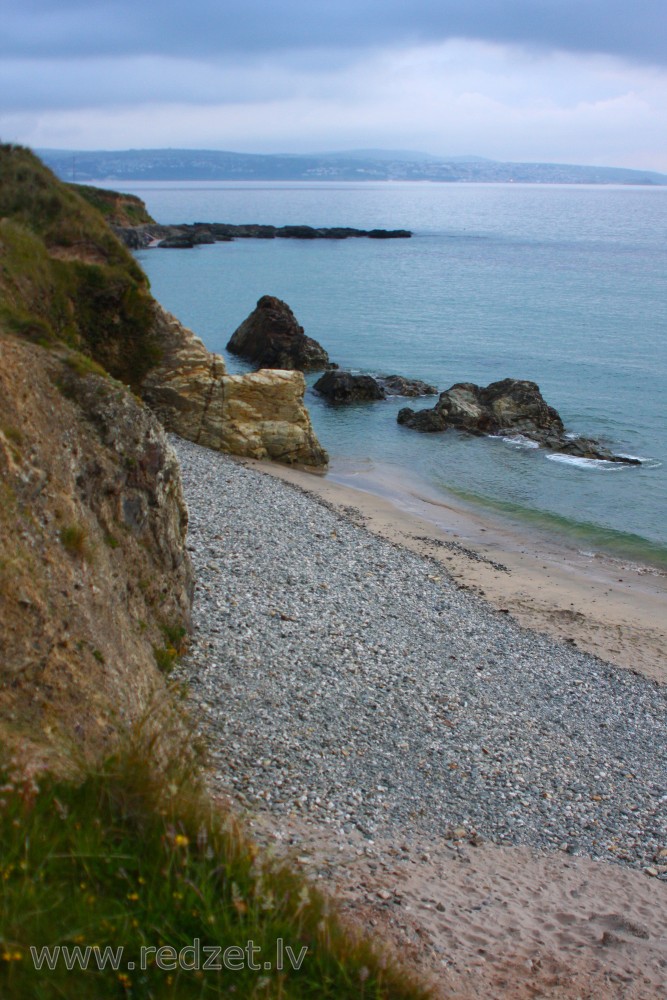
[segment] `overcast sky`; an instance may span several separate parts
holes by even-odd
[[[303,152],[376,147],[419,150],[442,155],[476,154],[502,160],[571,162],[667,170],[667,0],[281,0],[16,0],[2,0],[0,43],[0,139],[40,147],[109,149],[171,146],[257,152]]]

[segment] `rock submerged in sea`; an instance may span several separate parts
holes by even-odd
[[[377,377],[337,370],[325,373],[312,388],[332,403],[348,403],[386,399],[388,394],[413,397],[438,393],[436,388],[420,380],[408,379],[398,375]]]
[[[225,242],[237,239],[256,239],[343,240],[351,238],[365,238],[377,240],[406,239],[412,236],[411,231],[402,229],[387,230],[381,229],[366,230],[349,227],[314,227],[306,225],[294,225],[278,227],[264,224],[240,224],[195,222],[165,225],[150,221],[135,225],[115,223],[113,229],[124,244],[133,249],[154,246],[179,249],[190,248],[203,243]]]
[[[258,300],[256,308],[236,330],[227,344],[227,350],[256,364],[258,368],[309,371],[333,367],[325,350],[319,343],[305,334],[303,327],[299,325],[290,307],[283,301],[273,296],[265,295]]]
[[[422,432],[440,432],[453,428],[477,435],[493,435],[522,436],[544,448],[576,457],[636,465],[641,464],[639,460],[614,454],[593,438],[568,436],[559,413],[544,400],[537,384],[531,381],[507,378],[484,387],[471,383],[457,383],[441,394],[434,408],[420,411],[404,408],[397,415],[397,423]]]
[[[384,390],[387,395],[393,395],[409,397],[418,397],[426,395],[437,395],[437,388],[421,380],[407,378],[396,374],[387,376],[377,378],[377,380]]]
[[[313,386],[314,390],[333,403],[348,403],[380,400],[386,398],[385,392],[375,379],[368,375],[354,375],[349,372],[339,371],[328,371]]]

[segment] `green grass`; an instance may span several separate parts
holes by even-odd
[[[0,143],[0,321],[10,332],[48,346],[59,340],[89,355],[114,377],[138,390],[146,373],[160,361],[161,353],[154,332],[154,305],[147,278],[134,258],[115,236],[95,203],[108,207],[106,195],[87,189],[88,201],[77,188],[60,182],[28,149]],[[114,204],[119,203],[126,197],[114,194]],[[139,211],[129,200],[130,209]]]
[[[108,376],[104,368],[91,358],[79,352],[71,352],[65,359],[65,364],[76,374],[83,377],[88,374],[95,374],[104,377]]]
[[[77,185],[68,185],[74,192],[82,197],[100,212],[109,223],[120,225],[137,225],[151,223],[155,221],[149,214],[143,201],[136,196],[122,193],[107,189],[100,189],[93,186],[75,184]]]
[[[63,546],[70,554],[81,558],[85,558],[87,554],[87,532],[84,527],[76,523],[72,523],[62,527],[59,533],[60,541]]]
[[[156,663],[160,671],[167,676],[173,671],[179,656],[178,650],[172,646],[163,646],[153,645],[153,651]]]
[[[54,998],[162,998],[267,997],[299,1000],[395,998],[425,1000],[429,992],[343,927],[324,899],[289,868],[265,862],[230,819],[216,812],[200,789],[190,766],[167,764],[158,770],[147,762],[152,753],[137,748],[72,782],[42,776],[36,780],[1,776],[0,801],[0,996],[20,1000],[50,1000]],[[36,968],[31,946],[38,956],[44,947],[61,949],[54,967]],[[83,972],[77,960],[68,972],[64,958],[77,946],[84,961],[88,948],[89,968]],[[118,967],[97,967],[107,949],[124,949]],[[197,940],[201,959],[223,968],[195,969]],[[283,969],[276,968],[282,940]],[[203,948],[220,948],[218,955]]]
[[[170,646],[176,649],[179,655],[182,655],[185,651],[187,643],[187,630],[185,626],[179,622],[175,624],[162,624],[161,629]]]

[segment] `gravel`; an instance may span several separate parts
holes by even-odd
[[[452,581],[440,564],[377,537],[315,496],[221,454],[172,437],[180,461],[190,517],[188,544],[197,573],[193,642],[178,671],[188,682],[192,708],[208,744],[217,784],[244,805],[325,825],[342,836],[359,832],[366,838],[472,839],[560,850],[645,868],[665,879],[667,860],[655,864],[667,844],[667,688],[519,625]]]

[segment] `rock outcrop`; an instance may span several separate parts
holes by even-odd
[[[229,375],[224,378],[224,414],[222,450],[259,459],[268,458],[287,464],[297,463],[316,467],[326,465],[328,461],[327,453],[319,444],[314,434],[308,413],[303,404],[305,381],[303,374],[297,371],[262,370],[247,375]]]
[[[413,397],[436,394],[436,388],[420,380],[408,379],[398,375],[375,377],[368,375],[355,375],[349,372],[337,370],[326,372],[314,385],[314,389],[331,403],[347,403],[385,399],[389,395]]]
[[[313,227],[305,225],[278,226],[258,224],[239,225],[224,223],[208,223],[198,222],[190,224],[162,225],[151,221],[137,225],[114,225],[115,232],[128,247],[135,248],[148,246],[190,248],[203,243],[224,242],[236,239],[261,239],[340,240],[352,238],[387,239],[403,239],[412,237],[411,231],[401,229],[389,230],[379,229],[367,230],[348,227]]]
[[[305,381],[301,371],[265,370],[243,375],[227,375],[222,357],[208,351],[199,338],[161,307],[156,306],[155,319],[157,338],[162,347],[162,359],[143,381],[142,394],[167,429],[197,443],[236,455],[318,467],[326,465],[328,456],[317,440],[307,411],[304,405]]]
[[[377,378],[377,380],[384,390],[387,395],[392,395],[410,397],[418,397],[426,395],[436,395],[438,391],[436,387],[418,379],[411,379],[398,375],[390,375]]]
[[[108,752],[118,731],[136,725],[165,698],[161,668],[168,664],[188,626],[194,576],[186,548],[187,511],[182,496],[178,462],[155,415],[126,388],[103,373],[98,374],[89,359],[64,347],[53,352],[5,333],[0,325],[0,741],[25,751],[63,744],[93,754]]]
[[[255,309],[233,334],[227,345],[227,350],[249,360],[261,368],[307,371],[318,370],[332,366],[327,353],[318,342],[307,336],[287,304],[274,296],[264,295],[259,300]]]
[[[574,456],[630,464],[640,464],[638,460],[614,454],[592,438],[568,436],[558,411],[546,403],[536,383],[523,380],[505,379],[483,387],[470,383],[457,383],[441,394],[434,408],[417,412],[407,408],[400,410],[397,417],[398,423],[422,432],[438,432],[453,428],[475,434],[504,435],[522,435],[542,447]]]
[[[314,390],[333,403],[348,403],[379,400],[386,398],[385,391],[373,377],[368,375],[356,375],[343,371],[328,371],[313,386]]]

